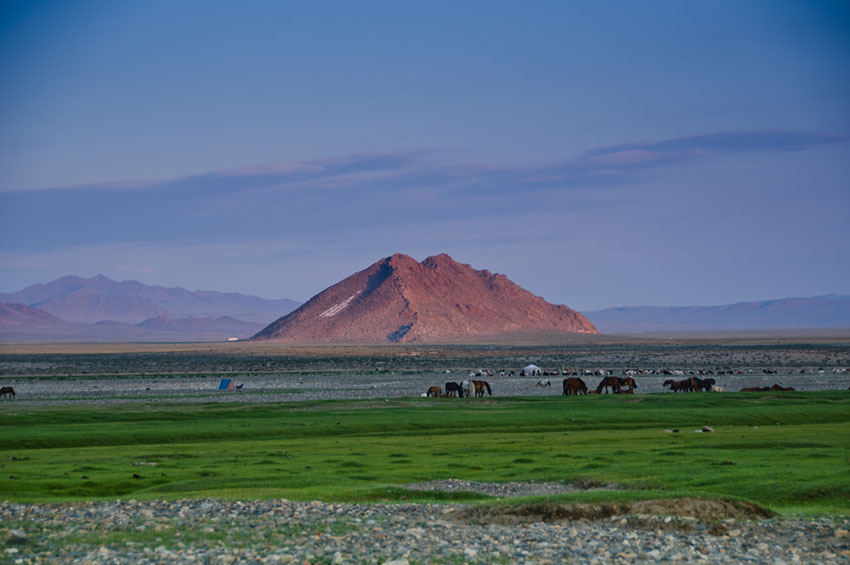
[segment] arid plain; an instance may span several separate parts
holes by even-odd
[[[557,343],[558,335],[539,336],[545,345],[533,345],[503,337],[488,344],[399,345],[284,345],[273,343],[104,344],[0,345],[0,384],[16,388],[18,401],[50,401],[87,402],[127,400],[148,400],[281,402],[288,400],[418,396],[431,386],[462,380],[472,372],[485,374],[497,396],[521,396],[559,393],[561,373],[579,373],[593,389],[604,372],[615,375],[634,374],[638,385],[636,394],[666,392],[662,382],[678,375],[697,375],[714,378],[719,389],[732,393],[742,388],[778,385],[802,390],[846,390],[850,385],[850,337],[828,334],[793,338],[766,335],[703,338],[621,338],[610,336],[575,336]],[[216,390],[223,377],[243,386],[237,395],[221,394]],[[547,375],[521,375],[521,368],[531,363],[540,367]],[[551,382],[551,387],[536,386],[541,377]]]

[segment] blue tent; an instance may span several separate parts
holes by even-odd
[[[219,384],[218,390],[220,391],[233,390],[234,388],[233,383],[232,385],[232,380],[227,378],[222,378]]]

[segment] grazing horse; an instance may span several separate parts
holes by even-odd
[[[427,393],[427,397],[440,397],[441,395],[441,390],[439,386],[432,386],[428,389]]]
[[[537,384],[535,385],[538,387],[551,387],[551,383],[550,380],[538,380]]]
[[[607,395],[608,391],[608,388],[611,388],[612,393],[616,394],[620,392],[620,382],[618,378],[612,376],[608,376],[603,378],[596,389],[596,393],[600,393],[604,390]]]
[[[714,386],[716,382],[715,379],[711,378],[706,378],[708,379],[699,379],[700,381],[702,390],[707,391],[711,391]]]
[[[695,392],[698,392],[702,390],[708,391],[710,388],[710,386],[706,386],[704,381],[702,379],[695,377],[690,377],[686,379],[690,384],[690,389]]]
[[[445,395],[451,397],[459,396],[462,397],[463,395],[463,390],[461,387],[461,385],[456,382],[445,382]]]
[[[461,382],[461,397],[472,397],[474,388],[471,380],[465,380]]]
[[[489,395],[492,395],[492,391],[489,384],[485,381],[475,380],[471,380],[472,384],[473,384],[476,397],[483,397],[485,389]]]
[[[583,380],[577,377],[569,377],[563,380],[563,395],[573,395],[588,394],[587,386]]]
[[[663,386],[668,387],[669,386],[672,392],[687,392],[693,390],[691,384],[690,379],[686,379],[677,381],[670,379],[664,381]]]
[[[0,398],[7,397],[14,398],[16,395],[13,387],[9,386],[4,387],[0,388]]]
[[[618,377],[620,387],[625,390],[620,391],[623,393],[632,394],[637,387],[635,380],[631,377]]]

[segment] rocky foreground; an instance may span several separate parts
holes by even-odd
[[[765,519],[666,517],[631,512],[592,519],[572,519],[555,505],[535,505],[527,512],[491,513],[480,506],[453,504],[349,504],[277,500],[250,502],[216,500],[132,501],[35,505],[0,503],[0,536],[5,540],[0,561],[11,563],[371,563],[394,564],[431,563],[702,563],[850,563],[850,519]],[[508,497],[514,486],[491,485],[490,492]]]

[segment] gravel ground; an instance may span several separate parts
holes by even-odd
[[[132,500],[101,503],[48,505],[0,504],[1,533],[6,538],[1,559],[11,563],[379,563],[656,563],[850,563],[850,520],[770,520],[757,521],[723,520],[707,523],[684,517],[617,516],[595,521],[574,520],[513,525],[470,523],[460,518],[463,505],[424,504],[360,505],[278,500],[254,502],[194,500],[138,502]]]
[[[335,376],[307,375],[234,376],[233,383],[244,385],[240,391],[218,392],[219,378],[202,376],[157,378],[136,377],[128,378],[104,378],[72,377],[60,379],[37,377],[4,378],[2,386],[13,386],[17,394],[15,401],[38,404],[107,404],[144,401],[201,402],[280,402],[310,400],[394,398],[420,396],[432,385],[444,386],[447,381],[461,382],[467,374],[393,375],[380,374]],[[846,390],[850,384],[850,375],[827,373],[802,375],[789,373],[774,375],[749,374],[714,377],[723,391],[736,391],[746,387],[768,387],[776,384],[801,390]],[[560,395],[562,377],[485,377],[496,396]],[[680,379],[685,377],[655,376],[638,376],[636,394],[667,392],[662,383],[669,378]],[[597,385],[601,377],[583,377],[590,389]],[[550,381],[551,387],[538,387],[537,382],[542,379]]]

